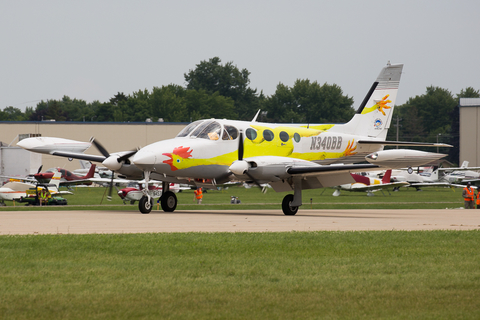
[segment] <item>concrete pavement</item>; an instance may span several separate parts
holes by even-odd
[[[199,210],[179,210],[172,213],[166,213],[162,211],[153,211],[149,214],[140,214],[137,210],[125,211],[0,211],[0,235],[25,234],[76,234],[121,233],[170,232],[258,232],[331,230],[338,231],[361,230],[432,230],[436,229],[453,230],[463,230],[480,229],[480,210],[451,209],[439,210],[378,210],[373,209],[363,210],[306,210],[301,210],[294,216],[286,216],[279,210],[230,210],[226,211],[220,210],[207,211]]]

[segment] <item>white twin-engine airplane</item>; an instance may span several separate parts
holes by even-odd
[[[382,70],[353,118],[347,124],[276,124],[256,122],[257,114],[251,122],[213,119],[195,121],[183,129],[175,138],[156,142],[135,151],[109,154],[101,145],[93,141],[104,156],[96,156],[71,152],[49,150],[49,154],[100,162],[111,170],[132,178],[161,180],[164,191],[161,198],[161,206],[164,211],[171,212],[177,208],[177,197],[169,189],[170,183],[185,183],[205,188],[215,188],[217,184],[233,181],[243,181],[259,185],[269,183],[276,192],[294,191],[283,198],[282,208],[285,215],[295,215],[302,204],[302,190],[329,187],[355,182],[350,173],[359,171],[378,170],[379,166],[394,167],[417,166],[445,155],[430,153],[427,160],[424,155],[416,156],[419,151],[411,150],[382,150],[385,145],[419,146],[449,146],[444,144],[393,142],[384,141],[390,124],[403,66],[387,64]],[[142,213],[149,213],[153,205],[152,197],[144,189],[144,195],[139,202],[139,208]],[[28,144],[33,149],[34,143],[31,138],[20,141],[17,145]],[[366,160],[371,163],[365,164],[353,164]]]

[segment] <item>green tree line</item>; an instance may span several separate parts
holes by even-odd
[[[184,74],[186,86],[172,84],[147,90],[140,90],[127,95],[120,91],[106,102],[95,101],[90,103],[65,96],[60,100],[48,100],[37,103],[36,107],[27,107],[25,111],[9,106],[0,112],[0,121],[40,121],[45,120],[91,122],[145,122],[147,118],[157,122],[161,119],[166,122],[189,122],[204,118],[224,118],[250,121],[258,110],[262,110],[261,121],[283,123],[289,122],[302,123],[338,123],[347,122],[354,114],[353,99],[344,93],[339,85],[313,82],[307,79],[297,79],[292,87],[279,83],[273,95],[267,96],[250,87],[249,70],[240,69],[231,62],[222,64],[220,58],[215,57],[208,60],[202,61],[193,69]],[[446,89],[432,86],[427,88],[425,94],[410,98],[406,103],[395,107],[388,139],[402,141],[443,142],[458,146],[458,105],[460,97],[480,98],[479,90],[469,87],[454,95]],[[450,153],[449,159],[458,162],[458,149],[441,151]]]

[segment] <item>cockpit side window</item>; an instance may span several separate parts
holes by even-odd
[[[177,136],[178,137],[184,137],[189,135],[202,121],[195,121],[184,128]]]
[[[225,125],[224,128],[222,139],[223,140],[235,140],[238,136],[238,130],[234,127],[229,125]]]

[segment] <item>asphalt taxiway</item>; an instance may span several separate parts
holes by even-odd
[[[162,211],[153,211],[149,214],[142,214],[135,210],[127,211],[0,211],[0,235],[27,234],[90,234],[121,233],[176,232],[267,232],[290,231],[318,231],[322,230],[337,231],[370,230],[463,230],[480,229],[480,210],[451,209],[439,210],[402,210],[398,209],[392,210],[310,210],[301,210],[294,216],[286,216],[279,210],[211,210],[207,211],[199,210],[179,210],[172,213],[166,213]]]

